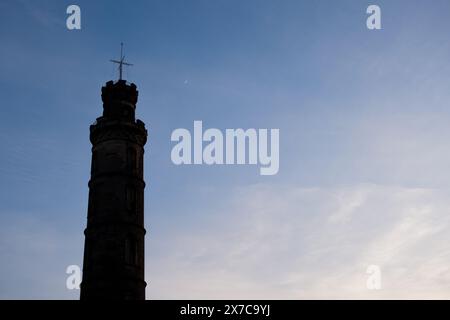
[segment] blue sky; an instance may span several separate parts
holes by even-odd
[[[428,298],[449,298],[450,266],[449,232],[450,94],[450,3],[446,1],[226,1],[212,0],[196,1],[1,1],[0,5],[0,98],[0,298],[78,298],[78,292],[65,289],[67,265],[82,264],[83,235],[86,219],[90,157],[89,126],[102,113],[100,91],[105,82],[118,76],[109,59],[118,58],[120,42],[124,41],[126,58],[134,64],[124,75],[140,89],[137,116],[145,122],[150,133],[145,156],[146,203],[146,273],[148,298]],[[274,176],[260,176],[257,166],[174,166],[170,159],[170,133],[177,128],[192,129],[194,120],[202,120],[205,128],[280,128],[280,172]],[[81,7],[82,31],[68,31],[65,26],[67,5],[75,3]],[[382,31],[369,31],[366,27],[366,9],[369,4],[378,4],[382,11]],[[384,288],[375,292],[366,289],[367,265],[380,265]]]

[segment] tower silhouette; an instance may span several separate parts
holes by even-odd
[[[87,223],[85,231],[85,240],[83,270],[80,299],[84,300],[101,299],[121,300],[126,299],[138,300],[145,299],[144,260],[144,193],[143,166],[144,146],[147,140],[147,131],[143,122],[135,119],[135,112],[138,95],[136,85],[127,83],[121,76],[117,82],[109,81],[102,88],[103,113],[90,128],[90,139],[92,146],[91,178],[89,182],[89,197]]]

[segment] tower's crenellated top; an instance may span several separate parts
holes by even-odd
[[[134,121],[136,105],[138,98],[138,91],[136,85],[133,83],[129,84],[124,80],[119,80],[117,81],[108,81],[105,86],[102,87],[103,115],[106,118],[128,120]]]
[[[115,82],[113,81],[108,81],[105,86],[102,87],[102,100],[104,104],[109,104],[107,103],[114,101],[112,100],[125,101],[131,103],[135,105],[137,103],[138,95],[138,91],[136,85],[133,83],[129,84],[124,80],[119,80]]]

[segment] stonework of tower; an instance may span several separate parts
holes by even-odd
[[[135,119],[135,113],[138,94],[135,84],[129,84],[124,80],[110,81],[102,88],[103,113],[90,128],[90,139],[92,146],[91,178],[89,182],[89,196],[87,222],[85,237],[84,257],[80,299],[85,300],[103,299],[114,300],[145,300],[144,259],[144,238],[146,231],[144,227],[144,191],[143,168],[144,146],[147,140],[147,131],[143,122]]]

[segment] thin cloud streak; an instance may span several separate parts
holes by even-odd
[[[448,287],[450,279],[450,252],[445,244],[449,242],[450,197],[449,190],[419,189],[378,185],[363,184],[345,187],[323,188],[301,188],[289,186],[256,185],[234,189],[231,197],[223,201],[228,205],[228,209],[215,215],[213,223],[204,224],[200,222],[196,229],[187,231],[175,230],[167,255],[161,259],[154,259],[149,248],[147,275],[151,282],[147,292],[150,299],[182,298],[207,299],[341,299],[450,298]],[[367,266],[377,264],[382,270],[382,290],[374,291],[366,289]]]

